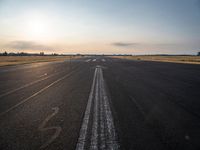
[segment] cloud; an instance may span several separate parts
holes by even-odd
[[[42,44],[31,41],[13,41],[9,43],[5,46],[7,47],[15,49],[24,50],[47,50],[52,49],[51,47],[44,45],[42,45]]]
[[[116,43],[111,43],[111,45],[112,45],[120,47],[131,47],[139,45],[139,43],[135,43],[125,42],[114,42]]]
[[[172,46],[177,46],[177,43],[140,43],[126,42],[114,42],[116,43],[112,43],[110,44],[115,46],[122,47],[137,47],[152,46],[159,46],[163,47]]]

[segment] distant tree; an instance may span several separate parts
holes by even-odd
[[[52,53],[52,56],[58,56],[58,54],[56,53]]]
[[[5,51],[3,54],[3,56],[7,56],[9,54]]]
[[[28,56],[30,54],[23,52],[21,52],[17,55],[22,56]]]
[[[200,52],[199,53],[198,51],[197,56],[200,56]]]

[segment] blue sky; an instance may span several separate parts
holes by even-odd
[[[57,53],[98,53],[113,54],[117,53],[126,54],[195,54],[200,50],[200,0],[36,0],[32,1],[22,0],[0,0],[0,49],[10,51],[18,51],[33,52],[44,51],[48,53],[56,52]]]

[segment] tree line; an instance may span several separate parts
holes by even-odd
[[[46,54],[43,52],[37,53],[33,53],[17,52],[18,53],[11,52],[9,53],[5,51],[5,52],[0,53],[0,56],[70,56],[74,55],[79,56],[84,56],[81,54],[60,54],[54,53],[50,54]],[[112,55],[105,55],[106,56],[113,56],[113,55],[115,56],[132,56],[134,55],[126,54],[114,54]],[[158,55],[156,56],[173,56],[175,55],[162,54],[160,54]],[[87,56],[94,56],[94,54],[84,54]],[[199,53],[198,51],[197,56],[200,56],[200,52]],[[187,56],[185,55],[178,55],[181,56]],[[151,56],[150,54],[149,56]]]
[[[64,54],[59,54],[55,53],[49,54],[45,54],[44,52],[36,53],[31,53],[19,52],[15,53],[13,52],[9,52],[9,53],[5,51],[5,52],[0,53],[0,56],[64,56]]]

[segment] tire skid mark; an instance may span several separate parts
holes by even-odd
[[[131,98],[132,102],[133,102],[142,114],[145,118],[146,114],[142,107],[132,95]]]

